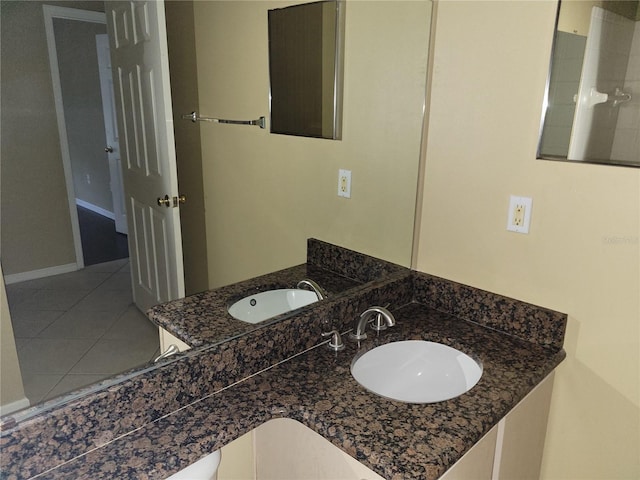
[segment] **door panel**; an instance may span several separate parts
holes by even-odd
[[[178,205],[174,201],[168,206],[158,205],[157,199],[166,195],[177,197],[178,191],[168,65],[164,7],[163,1],[106,1],[105,6],[111,41],[112,66],[117,73],[114,80],[121,140],[121,150],[126,197],[129,210],[130,253],[135,303],[144,311],[153,305],[184,296],[184,279],[180,225]]]

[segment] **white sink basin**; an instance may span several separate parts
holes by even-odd
[[[351,365],[351,372],[356,381],[369,391],[389,399],[410,403],[431,403],[447,400],[458,396],[470,390],[479,380],[482,374],[482,366],[469,356],[451,347],[438,343],[416,340],[389,343],[375,348],[356,358]]]
[[[301,289],[277,289],[263,292],[245,297],[229,307],[228,312],[235,318],[239,320],[251,323],[257,323],[267,319],[310,304],[318,301],[318,297],[314,292]]]

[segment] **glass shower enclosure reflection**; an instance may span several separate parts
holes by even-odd
[[[558,29],[556,34],[545,116],[539,149],[539,157],[640,166],[640,11],[637,6],[638,2],[626,2],[635,4],[636,11],[629,17],[596,6],[592,6],[587,36]]]

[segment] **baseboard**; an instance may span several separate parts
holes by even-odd
[[[29,400],[25,396],[21,399],[4,405],[0,405],[0,416],[7,415],[30,406]]]
[[[90,203],[80,199],[75,198],[76,205],[87,209],[115,221],[115,214],[112,212]]]
[[[55,275],[73,272],[79,269],[77,263],[71,263],[69,264],[56,266],[14,274],[5,275],[4,278],[7,285],[24,281],[47,277]]]

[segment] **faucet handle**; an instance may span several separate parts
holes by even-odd
[[[388,328],[385,322],[381,313],[376,313],[376,314],[369,322],[371,329],[375,331],[380,331],[385,330]]]
[[[342,340],[341,335],[339,331],[335,329],[329,332],[325,332],[321,333],[322,337],[332,336],[331,340],[328,342],[327,347],[335,351],[343,350],[345,346]]]
[[[355,331],[350,334],[350,338],[354,340],[361,340],[367,338],[366,329],[367,324],[372,323],[371,329],[379,331],[395,325],[395,319],[392,313],[384,307],[376,306],[367,309],[362,313],[356,321]]]

